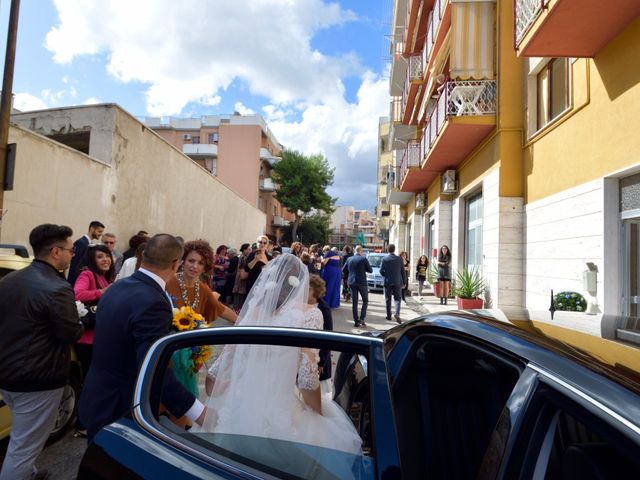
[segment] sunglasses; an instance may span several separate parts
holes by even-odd
[[[63,246],[55,245],[48,250],[50,251],[54,248],[58,248],[62,250],[67,250],[71,252],[71,253],[75,253],[75,247],[68,248]]]

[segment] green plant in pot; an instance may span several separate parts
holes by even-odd
[[[428,269],[427,276],[427,281],[432,285],[435,297],[441,297],[442,286],[438,280],[439,274],[438,268],[435,262],[431,262]]]
[[[469,269],[463,269],[456,274],[456,281],[453,287],[453,292],[457,299],[458,308],[463,309],[479,309],[483,308],[483,301],[482,296],[486,287],[486,283],[478,268],[473,268]]]

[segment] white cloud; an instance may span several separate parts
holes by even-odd
[[[49,102],[50,104],[54,105],[58,104],[65,93],[65,89],[55,92],[54,92],[49,89],[45,89],[41,91],[41,95],[45,101]]]
[[[82,105],[91,105],[103,103],[98,99],[95,97],[90,97],[88,98],[82,102]]]
[[[20,111],[30,111],[47,109],[48,107],[44,100],[40,98],[25,92],[15,94],[13,104],[14,108]]]
[[[232,84],[242,86],[249,93],[266,99],[262,112],[279,141],[286,146],[308,153],[322,152],[337,169],[332,195],[340,197],[340,203],[364,207],[375,202],[378,117],[388,112],[388,81],[364,68],[355,54],[349,52],[332,56],[314,49],[311,42],[318,31],[356,20],[356,15],[327,0],[253,0],[249,2],[218,0],[213,8],[198,0],[136,0],[113,0],[96,4],[80,0],[55,0],[60,22],[48,32],[45,44],[58,63],[70,63],[79,56],[100,54],[107,58],[107,72],[120,82],[140,82],[145,85],[146,110],[149,115],[179,115],[190,102],[211,106],[219,105],[226,89]],[[350,104],[346,99],[343,78],[355,76],[362,79],[356,101]],[[243,114],[255,113],[238,101],[234,109]]]
[[[335,168],[335,181],[330,193],[338,198],[341,205],[353,205],[360,208],[369,207],[375,203],[378,132],[379,117],[387,115],[389,106],[388,89],[388,79],[368,72],[362,76],[362,82],[357,94],[357,103],[349,103],[342,97],[331,101],[310,106],[303,110],[301,121],[287,121],[288,113],[270,104],[264,108],[271,129],[279,140],[285,147],[301,151],[307,154],[322,153]]]
[[[146,94],[148,113],[154,115],[177,115],[188,102],[214,96],[237,79],[246,85],[250,93],[267,97],[278,103],[301,101],[305,103],[321,101],[328,97],[342,94],[344,88],[340,79],[346,74],[361,73],[362,69],[353,53],[334,58],[311,48],[311,40],[317,31],[355,20],[355,15],[336,4],[320,0],[254,0],[247,2],[232,0],[218,0],[213,8],[198,0],[185,0],[178,2],[171,0],[116,0],[94,3],[81,0],[55,0],[60,22],[47,33],[45,45],[52,53],[56,62],[69,63],[81,55],[107,54],[108,60],[107,70],[115,78],[124,82],[138,81],[149,85]]]
[[[257,112],[247,107],[241,102],[236,102],[234,106],[234,111],[237,112],[242,115],[253,115]]]

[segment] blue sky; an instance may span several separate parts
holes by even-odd
[[[338,204],[372,209],[375,204],[377,134],[378,118],[388,112],[388,90],[387,65],[390,0],[353,0],[334,2],[319,0],[181,0],[102,0],[22,0],[14,81],[15,107],[22,110],[107,102],[117,103],[136,116],[170,115],[184,117],[237,112],[263,114],[281,144],[308,153],[323,153],[336,169],[332,195],[340,198]],[[0,1],[2,58],[10,1]]]

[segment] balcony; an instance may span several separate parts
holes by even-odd
[[[276,188],[272,178],[261,178],[259,181],[259,187],[260,191],[267,192],[272,192],[276,190]]]
[[[405,205],[410,201],[413,195],[412,193],[402,192],[400,190],[401,177],[400,176],[400,166],[390,168],[388,173],[386,205]]]
[[[405,56],[419,53],[426,33],[427,27],[426,17],[433,6],[435,0],[407,0],[407,13],[406,28],[405,47],[404,52]]]
[[[456,168],[479,143],[496,127],[496,83],[492,80],[482,80],[480,81],[450,81],[445,84],[441,94],[433,108],[429,113],[420,144],[420,168],[412,168],[413,159],[408,159],[400,189],[404,192],[416,192],[427,188],[440,172],[450,168]]]
[[[514,44],[519,56],[530,57],[593,57],[640,14],[640,0],[618,0],[614,2],[599,0],[514,0]]]
[[[282,216],[274,215],[272,221],[272,226],[275,227],[284,227],[289,225],[289,222],[285,220]]]
[[[408,140],[415,140],[416,136],[416,125],[406,125],[402,123],[402,97],[392,97],[390,105],[390,117],[391,121],[390,132],[390,145],[392,150],[404,148]]]
[[[417,77],[420,76],[419,84],[423,84],[418,89],[414,89],[416,93],[412,103],[406,102],[403,114],[403,121],[407,124],[418,124],[423,112],[420,107],[424,96],[432,83],[427,83],[430,73],[434,68],[439,51],[443,45],[448,32],[451,26],[451,5],[449,0],[436,0],[425,24],[426,26],[422,44],[421,52],[419,56],[420,61],[415,61],[414,83],[418,82]],[[406,84],[406,88],[410,89],[407,97],[410,102],[411,85]]]
[[[213,144],[183,144],[182,149],[183,153],[191,158],[205,158],[217,157],[217,145]]]

